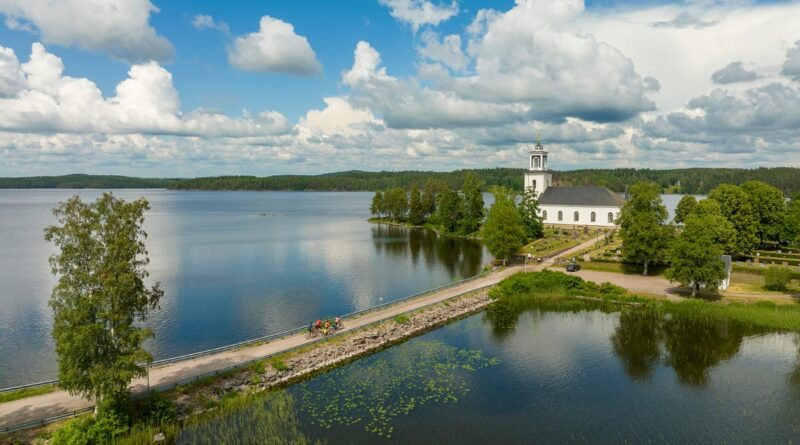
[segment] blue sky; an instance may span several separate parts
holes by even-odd
[[[523,165],[534,134],[540,131],[553,154],[554,168],[631,167],[798,165],[800,140],[800,30],[791,19],[800,13],[798,2],[626,2],[559,0],[477,1],[394,0],[310,1],[197,1],[115,0],[112,11],[101,11],[100,0],[74,0],[54,9],[43,0],[12,0],[0,3],[0,112],[0,175],[60,174],[73,172],[131,174],[146,176],[240,174],[317,173],[348,169],[437,169]]]

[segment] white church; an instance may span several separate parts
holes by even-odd
[[[543,147],[539,139],[530,155],[529,169],[524,175],[524,187],[534,191],[538,200],[540,215],[544,224],[615,227],[620,211],[625,202],[621,196],[604,187],[594,186],[559,187],[551,186],[552,180],[552,174],[547,170],[548,153]]]

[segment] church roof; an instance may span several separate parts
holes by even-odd
[[[548,205],[591,206],[603,206],[620,207],[626,202],[621,196],[611,191],[604,187],[592,186],[578,186],[574,187],[547,187],[538,199],[539,204]]]

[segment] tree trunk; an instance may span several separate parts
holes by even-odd
[[[643,274],[645,277],[648,273],[648,260],[645,260],[644,263]]]
[[[692,295],[690,296],[694,297],[696,296],[698,288],[699,288],[699,283],[693,283],[692,286]]]

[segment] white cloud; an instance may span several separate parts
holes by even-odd
[[[24,78],[17,58],[13,50],[9,48],[0,47],[0,97],[6,97],[13,96],[23,88],[24,84]]]
[[[322,73],[322,67],[308,41],[305,37],[296,34],[292,25],[281,20],[267,16],[263,16],[260,21],[260,31],[236,38],[228,54],[229,62],[235,67],[246,71],[269,72],[281,72],[295,75],[308,76]]]
[[[428,0],[379,0],[379,4],[390,8],[390,15],[396,19],[410,25],[415,33],[422,25],[431,25],[435,26],[445,21],[458,14],[458,3],[454,0],[449,4],[435,4]]]
[[[288,124],[283,116],[275,112],[265,112],[258,115],[232,119],[220,114],[197,111],[181,114],[179,96],[172,83],[172,75],[155,62],[133,65],[128,72],[128,77],[117,86],[115,96],[105,99],[96,84],[87,79],[64,76],[62,60],[50,53],[39,43],[34,43],[29,61],[20,67],[13,53],[0,46],[0,79],[16,79],[18,86],[12,88],[6,98],[0,98],[0,128],[8,131],[33,132],[104,133],[110,134],[131,133],[189,135],[193,136],[258,135],[278,133],[288,131]]]
[[[15,29],[29,29],[31,23],[39,30],[41,40],[45,43],[79,47],[86,50],[105,53],[122,60],[133,62],[139,62],[149,60],[168,60],[172,58],[173,48],[167,39],[157,34],[155,30],[149,23],[150,14],[159,10],[148,0],[81,0],[61,1],[39,0],[0,0],[0,13],[7,14],[6,25]]]
[[[383,123],[377,119],[369,110],[355,108],[343,97],[329,97],[323,99],[326,106],[323,110],[309,110],[305,116],[301,118],[297,127],[306,135],[312,134],[319,136],[341,135],[345,136],[362,135],[366,133],[368,129],[375,126],[382,127]]]
[[[438,36],[432,32],[427,32],[422,35],[423,46],[418,47],[419,54],[424,57],[433,61],[440,62],[455,70],[460,71],[465,69],[469,63],[469,59],[462,51],[461,35],[455,34],[446,36],[440,40]]]
[[[228,25],[224,22],[220,21],[216,21],[213,17],[209,15],[200,14],[195,16],[192,20],[192,26],[196,29],[200,30],[209,29],[215,29],[221,32],[226,35],[230,35],[230,30]]]
[[[795,80],[800,81],[800,40],[798,40],[793,47],[787,53],[786,58],[782,66],[781,73],[786,76]]]

